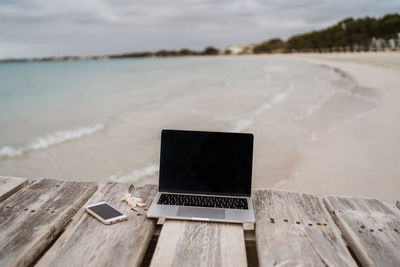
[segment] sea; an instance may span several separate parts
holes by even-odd
[[[138,184],[157,183],[159,162],[160,134],[162,129],[180,129],[237,132],[249,132],[255,135],[253,174],[253,186],[260,184],[273,186],[294,176],[304,147],[330,134],[375,110],[380,104],[378,92],[372,88],[362,88],[348,75],[340,70],[321,65],[286,58],[263,56],[216,56],[209,57],[153,58],[46,62],[0,63],[0,175],[32,178],[41,177],[104,183],[110,181]]]

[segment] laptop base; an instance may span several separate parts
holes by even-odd
[[[161,194],[166,192],[158,192],[154,199],[152,204],[149,209],[147,213],[147,217],[154,218],[159,218],[161,217],[171,219],[173,219],[203,221],[228,222],[233,223],[251,223],[255,222],[254,213],[251,198],[245,197],[248,202],[248,209],[245,210],[241,209],[227,209],[221,208],[199,207],[178,206],[172,205],[163,205],[157,204]]]

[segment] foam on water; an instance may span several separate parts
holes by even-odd
[[[266,110],[270,109],[272,106],[270,102],[269,101],[267,102],[262,104],[254,113],[257,115],[258,115],[262,113]]]
[[[254,181],[270,180],[272,184],[278,180],[287,179],[294,173],[300,147],[310,145],[312,141],[323,143],[326,135],[347,124],[356,123],[358,118],[377,105],[379,94],[372,90],[359,87],[352,78],[340,71],[317,65],[289,60],[258,57],[199,57],[191,58],[94,61],[23,64],[18,65],[18,71],[13,71],[14,75],[3,75],[7,78],[0,88],[0,92],[14,88],[15,94],[6,98],[0,98],[0,169],[5,173],[17,176],[21,175],[58,177],[90,177],[99,182],[109,181],[143,183],[152,179],[157,175],[158,165],[154,155],[159,153],[159,131],[163,128],[173,128],[243,132],[252,132],[258,136],[255,148]],[[30,79],[20,79],[20,73],[30,73]],[[95,134],[107,127],[107,134]],[[51,146],[51,153],[44,153]],[[3,65],[3,70],[12,65]]]
[[[235,121],[235,126],[232,131],[235,132],[240,132],[246,129],[250,126],[252,125],[253,121],[254,120],[248,119],[242,119],[244,120],[240,120],[236,122]]]
[[[334,90],[330,90],[319,102],[318,101],[315,105],[311,106],[307,109],[306,116],[307,117],[312,115],[313,113],[317,111],[331,98],[335,92]]]
[[[290,82],[287,91],[283,93],[279,93],[274,96],[271,102],[271,103],[276,104],[281,102],[286,99],[289,94],[294,90],[294,84]]]
[[[294,84],[291,82],[289,82],[286,91],[279,93],[274,94],[268,101],[262,104],[256,109],[250,113],[246,114],[246,118],[240,119],[234,122],[234,126],[231,130],[235,132],[240,132],[244,130],[249,128],[254,122],[254,118],[260,115],[265,111],[272,108],[274,104],[275,105],[278,104],[284,101],[294,89]]]
[[[108,180],[114,182],[126,183],[127,182],[137,182],[143,179],[157,174],[159,170],[159,166],[156,164],[150,164],[145,167],[140,169],[136,169],[131,172],[128,174],[124,175],[116,174],[109,177]]]
[[[282,180],[280,181],[273,186],[273,188],[280,189],[285,187],[288,183],[288,181],[286,180]]]
[[[80,127],[72,130],[68,130],[60,131],[48,135],[44,137],[41,137],[26,145],[7,145],[0,148],[0,157],[13,157],[22,155],[26,152],[34,150],[45,149],[51,146],[63,143],[69,141],[74,140],[90,135],[97,133],[105,128],[105,124],[100,123],[90,126]]]
[[[375,107],[371,109],[361,113],[357,114],[342,122],[336,125],[332,125],[327,131],[327,133],[332,133],[343,127],[347,125],[349,125],[362,118],[372,113],[377,111],[377,108]]]
[[[312,132],[311,135],[310,139],[311,137],[311,141],[316,141],[317,139],[317,133],[316,132]]]

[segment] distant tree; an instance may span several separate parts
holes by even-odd
[[[191,55],[191,51],[188,49],[182,49],[177,53],[180,55],[184,56]]]
[[[177,51],[171,50],[159,50],[161,51],[157,51],[155,54],[155,56],[160,57],[164,57],[175,56],[179,53]]]
[[[266,53],[281,52],[285,52],[287,46],[285,42],[279,38],[274,38],[267,41],[263,42],[259,44],[254,47],[253,51],[255,54]]]
[[[149,52],[137,52],[133,53],[128,53],[120,55],[111,55],[110,58],[135,58],[148,57],[153,56],[153,53]]]
[[[201,53],[203,55],[215,55],[219,54],[219,50],[211,46],[209,46],[205,48]]]
[[[348,18],[341,21],[335,25],[325,29],[293,36],[287,42],[289,49],[293,51],[332,51],[341,48],[342,51],[349,47],[351,51],[363,49],[366,50],[371,42],[372,38],[380,38],[385,40],[394,39],[399,39],[398,35],[400,32],[400,14],[389,14],[379,19],[367,17],[354,20],[353,18]]]
[[[181,49],[178,53],[178,55],[183,56],[197,55],[199,53],[197,52],[189,49],[183,48],[185,49]]]
[[[380,38],[381,37],[387,40],[393,38],[397,39],[400,32],[400,15],[398,14],[387,14],[382,18],[378,20],[379,30],[381,34]]]

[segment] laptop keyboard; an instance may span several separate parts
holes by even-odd
[[[199,207],[211,207],[233,209],[248,209],[247,199],[243,198],[234,198],[224,197],[206,196],[188,195],[174,194],[161,194],[157,204],[166,205],[190,206]]]

